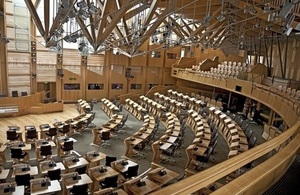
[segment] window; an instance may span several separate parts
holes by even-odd
[[[177,55],[176,53],[167,53],[167,58],[170,59],[176,59]]]
[[[131,89],[142,89],[142,84],[131,84],[130,90]]]
[[[80,90],[80,84],[64,84],[64,90]]]
[[[123,84],[119,83],[113,83],[111,87],[112,90],[122,90],[123,88]]]
[[[104,88],[104,84],[102,83],[89,83],[88,86],[88,90],[103,90]]]
[[[16,50],[25,51],[29,51],[29,46],[30,38],[29,40],[30,29],[28,13],[28,11],[25,5],[19,4],[15,4],[14,7],[14,23],[16,24],[15,27],[15,46]]]
[[[151,56],[153,58],[160,58],[161,57],[161,53],[159,52],[152,51]]]

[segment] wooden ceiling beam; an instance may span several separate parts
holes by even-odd
[[[95,22],[94,18],[92,14],[91,13],[89,18],[90,20],[90,25],[91,23],[90,27],[91,35],[93,40],[93,44],[94,44],[96,40],[96,36],[95,29],[96,31],[95,26]],[[90,5],[91,1],[90,3],[90,0],[87,0],[87,4]],[[90,43],[92,44],[91,41]]]
[[[50,11],[49,13],[50,5],[50,1],[48,0],[44,0],[44,14],[45,30],[45,38],[48,37],[49,37],[49,29],[50,23],[49,24]]]
[[[58,13],[56,15],[52,25],[50,29],[50,37],[52,37],[54,33],[54,32],[58,27],[59,26],[61,21],[65,21],[66,17],[68,17],[70,12],[72,12],[70,11],[74,9],[73,8],[74,0],[70,0],[69,4],[70,2],[70,4],[67,9],[65,14],[61,14],[59,10]]]
[[[150,4],[148,3],[143,5],[142,5],[139,7],[126,13],[124,17],[125,21],[129,20],[131,18],[137,14],[145,10],[150,7]]]
[[[108,6],[109,8],[109,3],[108,1],[104,1],[103,5],[100,0],[99,7],[101,11],[101,18],[99,24],[98,30],[97,41],[96,41],[98,45],[100,42],[100,38],[103,32],[104,27],[106,23],[107,19],[106,17],[107,17],[109,11]]]
[[[99,35],[98,33],[98,37],[97,44],[101,44],[110,34],[112,31],[117,25],[117,24],[130,7],[132,4],[131,5],[131,0],[125,0],[122,5],[120,9],[117,11],[112,19],[111,23],[106,27],[104,32]]]
[[[35,24],[43,38],[45,39],[45,31],[42,24],[40,19],[32,2],[30,1],[32,0],[28,0],[26,1],[25,2],[25,3],[30,13],[32,18],[35,23]]]
[[[202,25],[198,27],[192,34],[192,35],[196,35],[200,33],[205,29],[208,27],[206,25]],[[210,20],[214,20],[217,15],[221,13],[222,8],[220,7],[213,12],[211,17]],[[210,22],[209,20],[208,22]]]
[[[159,0],[153,0],[150,6],[149,11],[147,14],[147,15],[144,21],[144,26],[148,26],[152,19],[154,14],[156,13],[156,8],[157,10]]]
[[[134,53],[144,44],[159,26],[165,19],[172,10],[173,9],[167,9],[163,10],[161,14],[157,17],[156,21],[154,21],[151,25],[151,26],[144,34],[144,36],[142,36],[140,42],[139,46],[135,49]]]
[[[87,39],[93,47],[95,49],[96,49],[96,45],[95,47],[94,41],[92,37],[84,23],[82,19],[77,15],[76,14],[75,18],[80,27],[81,30],[83,34]]]

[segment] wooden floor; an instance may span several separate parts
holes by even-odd
[[[29,125],[33,125],[38,129],[40,124],[52,124],[57,121],[64,121],[68,119],[73,118],[79,115],[79,114],[74,104],[64,104],[64,110],[63,112],[59,112],[43,114],[32,114],[15,117],[0,118],[0,143],[4,143],[7,141],[6,136],[7,126],[10,126],[15,125],[21,127],[19,128],[24,128],[24,126]]]

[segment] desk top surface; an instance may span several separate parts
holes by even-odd
[[[0,180],[6,179],[8,175],[10,170],[8,169],[2,169],[1,173],[0,174]]]
[[[32,177],[33,176],[38,175],[38,167],[36,166],[31,166],[29,172],[28,170],[24,171],[20,171],[16,173],[15,170],[13,170],[12,175],[12,176],[10,177],[15,178],[15,175],[21,175],[29,173]]]
[[[64,162],[64,164],[67,169],[78,168],[78,167],[88,165],[89,163],[87,160],[81,157],[77,158],[80,160],[77,162],[70,161],[66,162]]]
[[[149,178],[153,179],[153,180],[158,182],[162,185],[166,184],[179,176],[179,174],[169,169],[163,167],[159,167],[152,170],[148,173]],[[163,175],[161,175],[161,172],[165,172],[165,174]]]
[[[90,156],[87,152],[87,154],[85,154],[85,159],[89,162],[94,162],[99,161],[105,159],[107,155],[101,152],[97,152],[95,153],[99,155],[93,156],[93,154],[92,152]]]
[[[128,170],[128,168],[133,166],[138,165],[137,163],[128,159],[122,159],[124,160],[119,160],[115,163],[113,163],[113,165],[114,169],[118,171],[119,172],[124,172]],[[125,164],[122,163],[125,162]]]
[[[61,186],[58,180],[49,181],[51,182],[51,185],[46,188],[41,189],[43,188],[41,188],[36,190],[31,189],[31,193],[29,194],[33,195],[37,195],[44,194],[53,193],[61,191]]]
[[[40,165],[42,164],[39,165],[41,173],[42,174],[48,174],[46,173],[50,170],[62,169],[60,170],[63,171],[65,170],[65,167],[63,163],[59,162],[58,163],[57,161],[56,166],[49,167],[48,165],[44,166]]]
[[[146,178],[147,179],[143,179],[143,181],[147,184],[143,186],[138,186],[137,183],[134,184],[128,187],[131,192],[133,192],[133,194],[137,195],[141,195],[149,193],[156,190],[160,188],[160,186],[154,182]]]
[[[68,190],[69,189],[73,188],[74,185],[89,184],[93,183],[93,182],[90,177],[86,174],[81,174],[80,177],[81,175],[81,179],[79,180],[77,180],[71,183],[67,184],[65,182],[65,186]]]
[[[104,166],[106,167],[100,166],[96,166],[98,167],[94,167],[91,169],[89,169],[89,171],[91,174],[91,175],[95,180],[100,181],[104,180],[107,177],[118,175],[119,173],[115,170],[109,166]],[[97,168],[105,168],[106,170],[106,171],[101,173]]]

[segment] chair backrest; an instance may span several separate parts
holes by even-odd
[[[73,150],[73,141],[71,140],[67,140],[69,141],[65,141],[63,145],[63,150],[65,150],[66,151],[67,149],[67,151],[72,150]]]
[[[109,140],[110,138],[110,131],[103,131],[101,134],[101,140]]]
[[[37,133],[36,129],[29,129],[31,130],[27,130],[26,134],[27,132],[26,137],[32,139],[33,138],[37,138]]]
[[[21,148],[12,148],[10,149],[11,151],[11,158],[22,158],[22,155],[21,157],[22,153],[23,153]]]
[[[285,125],[283,123],[281,124],[280,125],[278,128],[281,132],[282,131],[285,129]]]
[[[55,127],[50,127],[48,132],[49,133],[47,134],[52,136],[57,135],[57,128]]]
[[[87,167],[88,166],[81,166],[83,167],[76,168],[75,171],[76,172],[79,174],[83,174],[86,173]]]
[[[127,171],[128,174],[127,175],[128,177],[126,178],[129,178],[137,176],[138,174],[139,165],[137,163],[137,165],[129,167]]]
[[[253,132],[250,128],[247,132],[246,130],[246,135],[248,140],[250,140],[250,139],[253,134]]]
[[[106,161],[105,165],[107,166],[111,166],[111,162],[118,160],[117,159],[117,157],[110,156],[106,156]]]
[[[51,145],[47,144],[49,145],[42,145],[40,149],[41,153],[42,156],[51,155],[52,153],[52,149]]]
[[[113,175],[115,176],[110,176],[105,178],[104,183],[103,181],[104,185],[102,187],[106,188],[113,187],[117,187],[118,177],[118,175]]]
[[[50,170],[47,171],[47,175],[50,179],[51,180],[60,180],[61,178],[61,170],[59,167],[58,169]]]
[[[7,133],[7,140],[14,140],[18,139],[18,136],[16,131],[14,130],[7,130],[6,135]]]
[[[253,148],[255,145],[257,141],[257,138],[254,136],[252,139],[251,141],[250,139],[249,148]]]
[[[63,132],[69,132],[70,130],[70,124],[64,124],[63,127]]]
[[[26,186],[30,186],[30,180],[31,178],[29,173],[25,174],[19,175],[15,175],[15,179],[17,186],[22,186],[22,185]]]
[[[87,195],[88,193],[88,184],[81,184],[79,185],[74,185],[72,189],[71,190],[72,194],[75,195]]]

